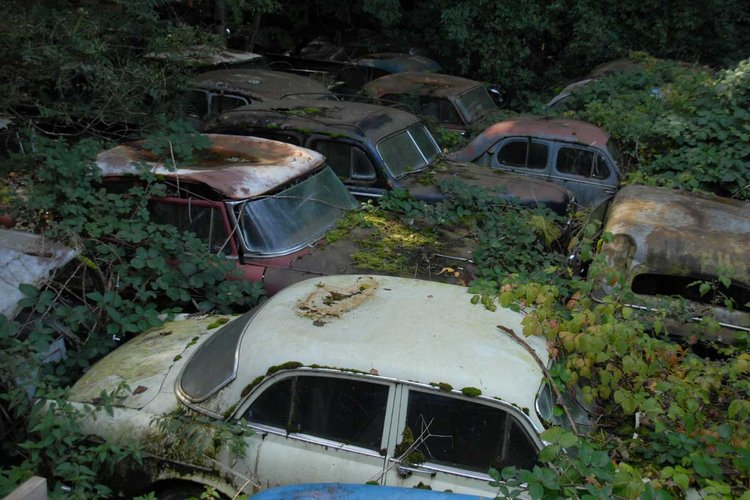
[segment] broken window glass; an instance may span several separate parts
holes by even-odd
[[[407,426],[411,429],[417,450],[423,454],[426,461],[482,472],[486,472],[491,466],[499,469],[508,466],[530,469],[536,462],[537,450],[533,442],[521,424],[509,413],[499,408],[483,404],[426,392],[410,391],[407,412]]]

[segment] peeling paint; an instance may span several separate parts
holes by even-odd
[[[318,288],[297,303],[296,309],[298,315],[306,317],[318,322],[327,323],[342,316],[347,312],[359,306],[374,295],[378,287],[378,281],[372,276],[359,277],[353,285],[349,286],[336,287],[319,284]]]
[[[156,174],[177,181],[203,183],[230,199],[245,199],[263,194],[319,168],[325,161],[323,156],[317,152],[292,145],[255,137],[205,134],[211,143],[209,149],[197,157],[193,165],[185,166],[172,165],[169,160],[161,160],[145,148],[143,141],[120,145],[100,153],[95,160],[104,177],[139,176],[139,166],[146,165]]]

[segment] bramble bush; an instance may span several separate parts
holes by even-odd
[[[86,497],[107,495],[107,488],[96,483],[97,472],[136,452],[104,444],[87,444],[76,422],[83,412],[65,403],[62,388],[76,380],[84,369],[124,340],[161,323],[179,311],[243,311],[256,303],[264,293],[260,284],[231,278],[237,272],[233,264],[210,252],[194,234],[181,233],[175,227],[151,223],[147,206],[149,197],[164,193],[165,187],[148,169],[143,169],[142,183],[124,193],[110,193],[102,187],[93,159],[103,145],[96,141],[83,141],[73,146],[37,138],[33,153],[12,158],[5,165],[6,176],[15,182],[9,212],[20,227],[31,227],[76,249],[79,255],[61,274],[40,288],[23,284],[25,314],[13,321],[3,317],[0,323],[0,344],[3,359],[0,368],[4,460],[0,486],[5,490],[34,473],[46,471],[53,490],[62,481],[74,488],[73,495]],[[170,143],[170,150],[188,157],[193,149],[204,146],[192,136],[181,137],[179,125],[149,141],[154,151]],[[41,364],[37,361],[61,331],[68,347],[68,357],[59,363]],[[37,396],[56,400],[60,420],[29,402],[25,390],[32,379],[39,387]],[[117,395],[102,395],[110,401]]]
[[[640,69],[610,75],[590,83],[574,94],[566,105],[565,115],[595,123],[608,131],[619,145],[623,158],[621,166],[628,175],[626,183],[653,184],[683,189],[709,191],[723,196],[750,200],[750,68],[750,60],[743,61],[733,68],[714,73],[706,68],[639,55]]]

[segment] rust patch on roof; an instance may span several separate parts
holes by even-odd
[[[456,97],[482,84],[481,82],[446,74],[418,72],[403,72],[383,76],[368,83],[363,87],[364,92],[371,96],[379,98],[389,94],[415,93],[421,95],[427,95],[439,97]]]
[[[254,137],[206,134],[211,143],[209,149],[197,152],[194,163],[187,166],[176,166],[169,160],[161,160],[143,146],[143,141],[120,145],[97,155],[96,164],[104,177],[139,176],[139,166],[146,166],[153,172],[168,178],[184,182],[189,181],[205,184],[227,198],[241,200],[264,194],[316,169],[324,163],[324,157],[316,152],[288,144]]]
[[[463,149],[451,155],[452,160],[472,161],[479,157],[502,138],[512,136],[524,136],[576,143],[605,149],[609,139],[609,134],[602,129],[592,124],[582,121],[566,119],[550,119],[528,116],[521,116],[503,121],[490,126]]]
[[[349,286],[342,287],[328,286],[322,283],[318,284],[316,289],[298,302],[296,307],[298,315],[312,319],[316,326],[322,326],[327,323],[358,307],[373,296],[378,287],[378,281],[373,276],[364,276],[357,279],[355,283]]]

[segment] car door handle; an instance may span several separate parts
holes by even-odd
[[[404,465],[397,465],[396,467],[398,472],[401,477],[407,477],[413,474],[427,475],[431,477],[435,476],[437,472],[417,467],[410,466]]]

